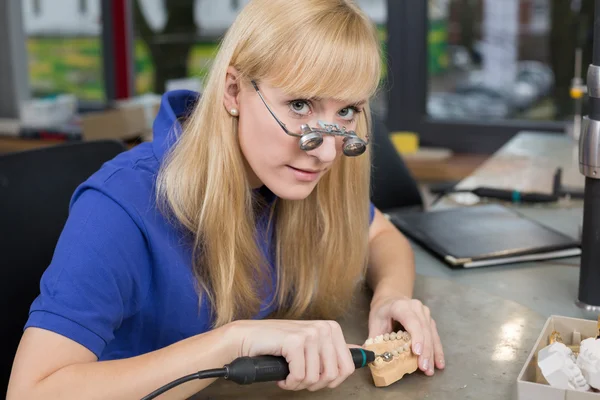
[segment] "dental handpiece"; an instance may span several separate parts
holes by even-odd
[[[245,385],[257,382],[278,381],[286,379],[289,374],[289,367],[285,358],[281,356],[257,356],[253,357],[240,357],[221,368],[205,370],[190,374],[175,380],[159,388],[153,392],[142,398],[142,400],[150,400],[175,387],[186,382],[198,379],[217,378],[221,378]],[[381,357],[382,361],[388,362],[393,359],[393,355],[388,352],[378,355],[371,351],[360,348],[351,348],[350,350],[354,364],[356,368],[361,368],[374,361],[377,357]]]
[[[225,366],[226,372],[224,379],[230,380],[239,384],[251,384],[257,382],[261,382],[285,380],[289,373],[289,369],[288,364],[285,358],[281,356],[257,356],[253,357],[240,357]],[[351,348],[350,351],[356,369],[361,368],[374,361],[376,357],[380,356],[385,361],[390,361],[392,357],[391,353],[386,352],[381,355],[377,355],[372,351],[367,350],[360,348]]]

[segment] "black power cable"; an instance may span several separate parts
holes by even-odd
[[[430,205],[431,208],[447,195],[455,193],[472,193],[480,197],[495,199],[517,203],[549,203],[558,201],[560,198],[567,197],[574,199],[583,199],[585,193],[580,189],[567,187],[562,184],[562,168],[558,167],[553,176],[553,185],[551,194],[530,192],[523,192],[516,190],[511,190],[488,187],[479,187],[471,189],[457,189],[451,188],[440,191],[438,195]]]
[[[188,375],[184,376],[173,381],[165,385],[144,397],[143,396],[142,400],[148,400],[153,399],[171,389],[186,382],[198,379],[217,378],[225,376],[226,372],[226,368],[219,368],[217,369],[213,369],[201,371]]]
[[[221,368],[206,370],[202,371],[182,377],[165,385],[144,397],[140,400],[150,400],[181,384],[197,379],[217,378],[221,377],[239,384],[247,385],[256,382],[276,381],[285,380],[289,373],[289,367],[285,358],[281,356],[256,356],[254,357],[240,357]],[[358,348],[351,348],[350,351],[354,364],[356,368],[361,368],[374,361],[376,356],[374,352]]]
[[[523,192],[516,190],[499,189],[490,187],[482,187],[484,186],[471,189],[452,189],[441,194],[432,202],[430,206],[437,204],[442,198],[450,194],[457,193],[471,193],[477,195],[478,197],[494,199],[516,203],[547,203],[556,202],[559,197],[554,194],[550,194],[530,192]]]

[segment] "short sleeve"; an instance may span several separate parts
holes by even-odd
[[[374,219],[375,213],[375,207],[373,203],[371,202],[370,201],[369,211],[370,209],[370,214],[369,225],[371,225]]]
[[[25,327],[38,327],[58,333],[83,345],[99,357],[107,344],[114,338],[114,334],[125,318],[137,312],[146,294],[149,283],[150,259],[143,232],[130,215],[119,203],[95,189],[86,189],[72,203],[69,216],[58,242],[51,263],[41,278],[39,296],[33,301]]]

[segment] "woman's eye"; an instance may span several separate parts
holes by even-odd
[[[298,114],[302,114],[305,115],[309,113],[310,109],[308,103],[305,101],[299,100],[295,100],[290,102],[290,106],[291,110]]]
[[[347,120],[352,121],[356,116],[359,112],[356,108],[352,107],[347,107],[339,111],[340,118],[341,117]]]

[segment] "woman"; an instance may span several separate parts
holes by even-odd
[[[392,331],[392,321],[399,321],[411,335],[421,370],[429,375],[444,365],[441,343],[428,309],[412,297],[415,270],[408,241],[369,203],[369,156],[362,145],[370,127],[368,102],[378,86],[381,71],[378,37],[367,17],[350,0],[253,0],[243,9],[223,40],[200,100],[193,92],[178,91],[165,94],[155,123],[153,143],[144,143],[108,162],[74,193],[69,216],[51,264],[42,278],[40,295],[33,303],[11,376],[8,399],[138,399],[166,383],[198,370],[221,367],[240,355],[284,355],[291,366],[288,378],[277,385],[286,390],[315,390],[339,385],[354,369],[343,333],[334,319],[344,311],[358,282],[365,276],[374,291],[369,320],[369,337]],[[164,398],[186,398],[209,384],[210,380],[186,383],[166,393]],[[328,129],[335,124],[357,136],[322,135],[320,147],[312,130]]]

